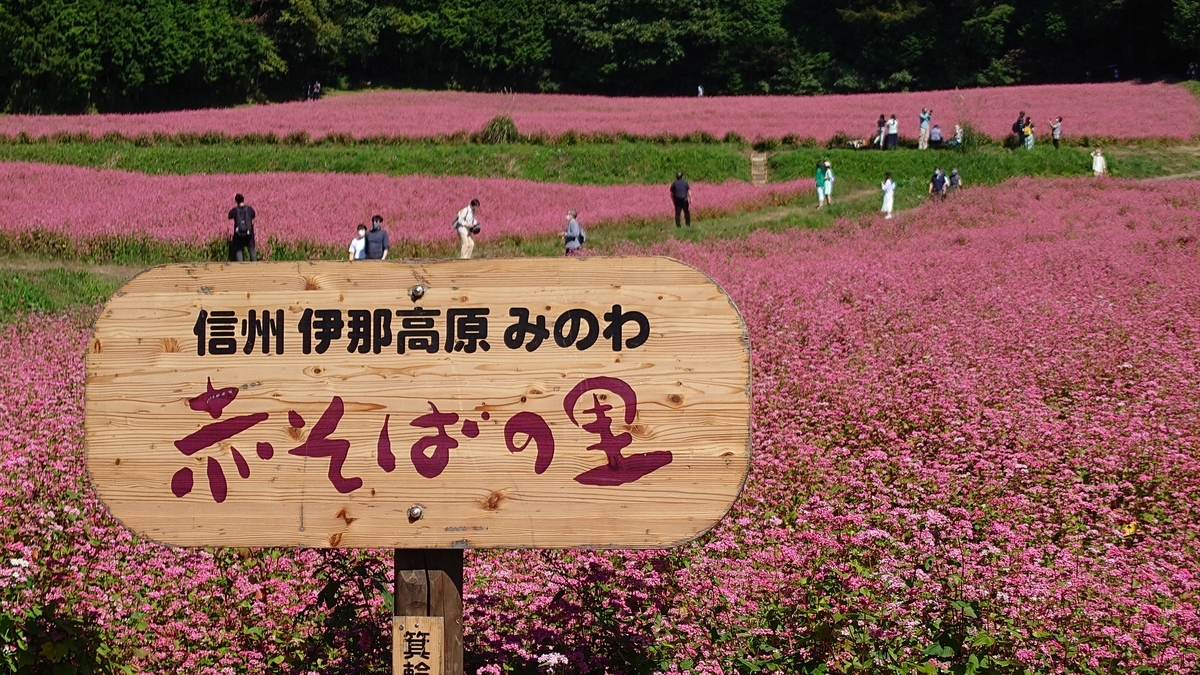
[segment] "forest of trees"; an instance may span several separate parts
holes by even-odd
[[[1123,78],[1180,77],[1189,61],[1200,59],[1200,0],[831,0],[827,3],[794,0],[178,0],[3,0],[0,4],[0,112],[140,111],[300,98],[308,81],[319,78],[327,87],[394,86],[442,89],[677,95],[694,94],[700,84],[711,94],[858,92],[1113,79],[1113,65]]]

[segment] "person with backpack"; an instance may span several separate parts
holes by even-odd
[[[255,210],[250,206],[245,204],[244,196],[238,192],[235,196],[235,207],[229,211],[228,218],[233,221],[233,232],[230,242],[230,259],[243,262],[244,250],[248,252],[249,261],[257,261],[254,227]]]
[[[1024,129],[1026,125],[1026,112],[1021,110],[1017,119],[1012,126],[1012,132],[1016,137],[1018,146],[1024,145],[1025,140],[1024,135]]]
[[[957,191],[963,187],[963,182],[960,174],[958,168],[952,168],[951,172],[949,176],[946,191],[948,196],[957,193]]]
[[[681,225],[680,216],[682,212],[687,227],[691,227],[690,206],[690,199],[691,195],[690,184],[685,180],[684,173],[681,171],[676,173],[676,180],[669,186],[675,213],[675,222],[678,229]]]
[[[481,202],[477,199],[472,199],[468,206],[459,211],[454,221],[453,226],[460,240],[460,259],[469,259],[473,256],[474,243],[473,235],[478,234],[481,228],[477,220],[477,216]]]
[[[567,223],[565,231],[563,235],[565,246],[565,255],[570,256],[576,256],[580,254],[580,250],[586,239],[586,235],[577,220],[578,212],[572,209],[567,212]]]
[[[382,216],[376,215],[372,217],[371,230],[367,232],[365,236],[364,259],[375,260],[386,260],[389,250],[389,237],[387,232],[382,229]]]

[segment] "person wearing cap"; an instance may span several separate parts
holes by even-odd
[[[460,244],[460,259],[469,259],[473,256],[474,242],[473,235],[479,233],[480,227],[477,217],[480,207],[480,200],[472,199],[469,205],[459,211],[454,222],[454,228],[459,238]]]
[[[691,193],[689,184],[684,177],[684,173],[681,171],[676,173],[676,180],[670,185],[670,191],[675,211],[675,221],[677,229],[681,226],[680,217],[681,213],[683,214],[687,227],[691,227],[690,212],[690,199]]]
[[[952,168],[947,184],[947,194],[950,195],[954,194],[963,187],[963,183],[958,168]]]

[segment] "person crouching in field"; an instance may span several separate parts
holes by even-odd
[[[367,228],[365,224],[359,223],[356,236],[351,242],[348,251],[350,261],[361,260],[365,259],[366,255],[365,246],[366,248],[366,236]]]
[[[230,241],[230,259],[242,262],[244,248],[248,253],[249,261],[257,261],[255,244],[254,227],[255,210],[250,206],[245,204],[244,196],[238,192],[235,196],[235,207],[229,211],[228,218],[233,221],[233,232]]]
[[[472,235],[479,234],[480,228],[477,217],[480,207],[479,199],[472,199],[468,206],[459,211],[454,222],[454,228],[460,240],[460,259],[468,259],[472,257],[475,243]]]
[[[565,255],[570,256],[575,256],[580,255],[582,246],[586,239],[586,235],[577,220],[577,211],[573,210],[569,210],[566,217],[567,223],[563,237],[565,245]]]

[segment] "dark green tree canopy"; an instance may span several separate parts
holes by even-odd
[[[1111,79],[1113,65],[1127,78],[1181,75],[1189,60],[1200,60],[1200,0],[942,0],[831,0],[823,4],[790,0],[199,0],[6,0],[0,4],[0,110],[25,112],[128,111],[223,105],[254,99],[296,99],[313,79],[342,86],[403,86],[438,89],[545,91],[617,94],[690,95],[701,85],[712,94],[816,93],[874,91]]]

